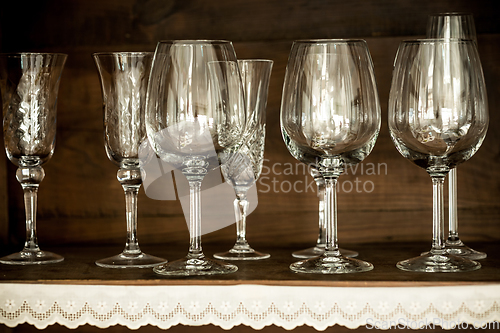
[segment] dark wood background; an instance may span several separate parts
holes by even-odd
[[[296,182],[299,189],[305,189],[305,181],[311,182],[313,178],[303,173],[283,175],[288,163],[294,166],[299,163],[291,157],[281,139],[279,117],[282,85],[288,54],[293,40],[313,38],[362,38],[367,40],[374,61],[383,117],[381,132],[373,152],[363,163],[364,171],[340,177],[341,189],[338,200],[340,243],[405,240],[430,240],[432,195],[430,179],[424,170],[413,165],[400,156],[391,142],[387,127],[387,105],[393,60],[399,43],[403,39],[421,37],[425,34],[427,14],[452,11],[470,12],[475,15],[478,43],[488,90],[491,123],[487,137],[476,156],[459,168],[459,204],[460,232],[463,239],[473,241],[500,240],[500,115],[498,111],[500,104],[500,25],[498,0],[351,0],[347,1],[305,0],[215,0],[40,0],[36,1],[8,1],[0,7],[0,52],[23,51],[63,52],[69,55],[61,80],[58,105],[57,146],[52,160],[44,166],[47,175],[39,190],[38,233],[41,246],[68,244],[123,244],[125,240],[124,196],[116,177],[117,168],[106,158],[103,144],[101,94],[99,79],[91,54],[100,51],[154,51],[157,41],[163,39],[225,39],[233,41],[239,58],[266,58],[274,60],[267,111],[266,166],[275,169],[259,185],[259,202],[256,211],[249,216],[248,237],[252,244],[314,244],[317,233],[317,199],[315,193],[287,192],[287,186]],[[154,201],[141,192],[139,202],[139,239],[141,244],[162,243],[185,240],[187,250],[188,234],[183,213],[179,201]],[[2,153],[0,157],[0,242],[19,248],[24,240],[24,211],[21,189],[15,178],[15,168]],[[235,237],[234,225],[203,237],[206,247],[215,242],[232,244]],[[380,174],[368,174],[370,165],[380,166]],[[349,188],[356,183],[368,190]],[[272,189],[274,179],[278,190]]]

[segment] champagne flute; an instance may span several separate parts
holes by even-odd
[[[326,241],[324,254],[317,257],[293,263],[290,267],[293,272],[327,274],[361,272],[373,269],[373,265],[364,261],[343,256],[339,251],[337,239],[337,180],[347,166],[361,162],[372,150],[380,129],[380,109],[372,62],[366,42],[362,40],[304,40],[293,43],[286,70],[281,109],[281,128],[284,141],[292,156],[318,170],[325,182],[325,211]]]
[[[266,122],[266,114],[267,96],[273,61],[262,59],[238,60],[243,83],[246,101],[247,131],[249,136],[239,151],[239,161],[243,160],[242,167],[234,168],[226,164],[222,169],[226,181],[231,184],[235,191],[236,197],[234,205],[236,219],[237,235],[236,243],[229,251],[214,254],[214,258],[226,260],[257,260],[270,258],[269,254],[256,251],[249,244],[246,238],[246,220],[249,203],[247,199],[247,192],[255,183],[261,174],[264,156],[264,150]],[[242,171],[232,174],[236,170]]]
[[[477,45],[477,40],[473,15],[469,13],[443,13],[429,16],[427,26],[427,38],[456,38],[473,40]],[[449,171],[448,179],[449,205],[448,209],[449,213],[448,220],[448,237],[445,242],[445,250],[452,254],[461,255],[473,260],[483,259],[487,257],[486,253],[474,250],[463,243],[458,234],[458,220],[457,189],[457,169],[455,168]]]
[[[163,41],[158,43],[153,62],[147,96],[146,123],[147,134],[152,148],[163,161],[172,165],[183,173],[189,183],[190,195],[190,211],[189,220],[190,242],[189,252],[185,258],[157,266],[153,269],[157,274],[179,276],[225,274],[235,272],[238,266],[207,258],[203,253],[201,245],[201,183],[208,172],[227,162],[229,158],[238,148],[246,128],[245,98],[236,56],[231,41],[187,40],[185,41]]]
[[[45,53],[0,54],[0,86],[3,108],[4,142],[7,155],[10,161],[17,166],[16,178],[23,188],[26,219],[26,240],[22,251],[0,258],[0,263],[18,265],[57,263],[65,260],[61,255],[39,249],[36,230],[37,196],[39,186],[45,175],[42,165],[48,161],[53,154],[55,146],[57,104],[58,90],[61,76],[67,56],[63,54]]]
[[[139,246],[137,235],[137,196],[142,183],[139,161],[139,147],[146,138],[144,119],[146,93],[153,54],[146,52],[113,52],[109,53],[97,53],[93,54],[100,78],[103,98],[104,130],[105,147],[108,158],[119,167],[117,178],[124,190],[126,205],[127,239],[124,250],[120,254],[107,258],[96,260],[96,265],[107,268],[141,268],[152,267],[158,264],[167,262],[166,260],[142,252]]]
[[[443,182],[449,170],[471,158],[481,145],[487,132],[488,122],[488,111],[485,84],[478,53],[474,42],[470,40],[438,39],[425,39],[414,41],[405,41],[400,44],[395,63],[389,101],[389,127],[392,139],[399,152],[406,158],[427,171],[431,177],[433,185],[433,238],[431,250],[417,257],[398,262],[397,267],[403,270],[421,272],[459,272],[475,270],[481,267],[479,263],[466,258],[448,253],[444,247],[444,215]]]
[[[325,183],[323,178],[319,172],[315,169],[311,167],[310,173],[314,180],[317,186],[317,193],[319,200],[318,217],[319,227],[319,231],[316,246],[293,252],[292,255],[293,257],[301,259],[306,259],[318,256],[322,254],[325,249],[326,239],[325,220],[324,216],[325,210],[324,211],[325,202],[324,204],[325,192]],[[341,248],[339,248],[340,253],[347,257],[354,257],[358,256],[358,252]]]

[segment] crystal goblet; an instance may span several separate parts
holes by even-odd
[[[488,125],[488,111],[485,84],[478,53],[473,40],[442,39],[425,39],[413,41],[405,41],[401,43],[396,57],[389,99],[389,127],[392,139],[397,149],[404,157],[426,170],[432,179],[433,189],[433,237],[431,250],[417,257],[398,262],[397,267],[403,270],[421,272],[461,272],[475,270],[481,267],[479,263],[461,256],[452,255],[444,249],[444,208],[443,187],[444,179],[451,169],[471,158],[480,147],[486,134]]]
[[[26,218],[26,240],[22,251],[0,258],[0,263],[18,265],[41,264],[56,263],[64,260],[63,256],[47,251],[43,251],[39,248],[36,229],[37,195],[39,186],[45,175],[42,165],[48,161],[54,153],[56,132],[57,101],[60,78],[67,58],[66,54],[42,53],[20,53],[16,54],[0,54],[0,87],[3,104],[4,143],[6,152],[10,161],[18,166],[16,177],[23,189]]]
[[[427,22],[427,38],[450,38],[469,39],[477,42],[476,32],[473,15],[469,13],[442,13],[429,16]],[[473,260],[483,259],[487,257],[486,253],[475,250],[469,247],[463,243],[458,234],[458,229],[457,176],[457,167],[449,171],[448,182],[449,203],[448,208],[449,215],[448,218],[448,236],[445,242],[445,250],[452,254],[461,255]]]
[[[93,54],[100,78],[103,101],[104,127],[104,135],[105,147],[108,158],[119,167],[117,178],[125,192],[127,235],[125,247],[121,254],[97,260],[96,265],[107,268],[144,268],[167,262],[167,260],[144,253],[139,246],[137,234],[137,205],[138,193],[142,183],[141,173],[139,163],[139,147],[146,138],[144,119],[145,104],[146,94],[153,54],[146,52],[112,52]]]
[[[226,164],[222,170],[227,182],[232,185],[236,195],[234,206],[236,219],[237,239],[233,247],[228,251],[214,254],[214,258],[226,260],[254,260],[267,259],[271,255],[254,250],[249,244],[246,238],[246,221],[249,203],[247,199],[247,192],[255,183],[261,174],[264,157],[264,149],[266,125],[266,109],[269,84],[273,61],[262,59],[238,60],[243,83],[246,101],[247,127],[247,137],[238,152],[239,156],[235,159],[241,164],[236,168]]]
[[[160,158],[182,172],[189,184],[190,202],[189,227],[190,235],[190,245],[188,253],[185,258],[157,266],[153,269],[157,274],[179,276],[225,274],[235,272],[238,266],[207,258],[204,254],[201,245],[201,225],[202,221],[201,202],[201,184],[208,172],[224,165],[238,148],[246,128],[245,98],[235,52],[231,42],[210,40],[183,40],[179,41],[163,41],[158,43],[155,53],[147,96],[146,127],[150,145]]]
[[[364,261],[343,256],[339,250],[337,238],[337,180],[347,166],[361,162],[373,149],[380,127],[380,109],[372,62],[366,42],[362,40],[306,40],[294,42],[292,48],[286,70],[281,109],[281,128],[284,141],[289,151],[294,158],[317,169],[325,181],[325,211],[326,241],[324,253],[317,257],[293,263],[290,267],[293,272],[328,274],[362,272],[373,269],[373,265]]]

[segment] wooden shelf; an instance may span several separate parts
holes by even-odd
[[[415,256],[429,248],[429,244],[423,242],[397,243],[346,244],[340,246],[359,251],[359,258],[371,262],[375,268],[369,272],[354,274],[326,275],[298,274],[289,270],[289,265],[299,259],[292,258],[291,253],[301,247],[288,248],[254,247],[272,254],[270,259],[259,261],[234,261],[239,268],[236,273],[220,276],[175,278],[156,275],[151,269],[105,269],[94,265],[95,260],[116,254],[123,249],[119,246],[98,247],[94,246],[62,247],[53,247],[48,249],[64,256],[65,260],[60,264],[25,266],[0,265],[0,283],[7,283],[93,284],[116,285],[130,284],[137,285],[229,285],[246,284],[304,286],[362,286],[366,287],[417,286],[439,286],[473,284],[489,284],[500,283],[500,241],[470,244],[471,246],[487,253],[488,257],[481,261],[482,269],[467,273],[415,273],[401,271],[394,266],[398,261]],[[171,260],[179,259],[186,254],[187,244],[183,243],[143,246],[142,251]],[[204,244],[204,251],[207,256],[225,249],[216,244]],[[10,253],[5,248],[3,254]],[[312,244],[304,244],[304,248]]]

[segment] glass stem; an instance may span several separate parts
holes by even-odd
[[[137,235],[137,202],[138,192],[142,183],[140,172],[140,170],[132,169],[120,168],[117,174],[117,178],[122,186],[125,195],[126,211],[127,235],[126,244],[123,253],[126,254],[136,255],[141,253],[138,242]]]
[[[317,246],[324,246],[326,242],[325,227],[325,217],[324,219],[325,211],[325,188],[324,183],[324,181],[317,182],[317,187],[319,203],[319,208],[318,210],[319,214],[318,218],[319,222],[319,232],[317,242]]]
[[[201,187],[202,181],[189,181],[190,191],[190,219],[189,223],[190,237],[190,246],[188,256],[190,258],[195,258],[200,259],[204,257],[201,245]]]
[[[444,197],[443,192],[445,175],[441,174],[432,174],[433,190],[433,237],[431,253],[436,254],[440,254],[444,253]]]
[[[330,256],[340,256],[340,253],[338,249],[337,238],[337,181],[338,177],[325,177],[325,214],[324,214],[326,234],[325,255]]]
[[[237,195],[237,199],[234,200],[234,206],[236,218],[237,236],[236,245],[241,246],[245,246],[248,244],[246,238],[246,219],[249,203],[246,198],[246,194],[240,194],[242,195]]]
[[[24,199],[26,219],[26,239],[23,251],[28,252],[35,252],[39,251],[36,228],[37,200],[37,195],[40,182],[42,181],[45,175],[43,168],[40,166],[35,166],[33,167],[19,167],[16,172],[16,178],[21,185],[24,193]]]
[[[449,190],[449,230],[448,239],[451,241],[459,241],[458,230],[458,223],[457,190],[457,174],[456,169],[452,169],[449,173],[449,178],[448,182]]]

